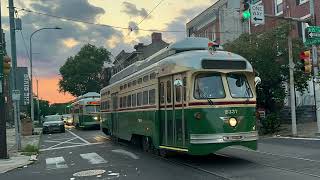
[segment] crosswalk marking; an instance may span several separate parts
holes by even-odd
[[[53,169],[68,168],[68,167],[63,157],[56,157],[52,158],[46,158],[46,163],[47,169]]]
[[[84,159],[88,160],[90,164],[96,164],[107,163],[107,161],[96,153],[88,153],[84,154],[80,154],[80,156]]]

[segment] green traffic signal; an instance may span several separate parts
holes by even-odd
[[[245,10],[247,11],[242,12],[242,16],[243,20],[248,20],[251,16],[251,14],[249,10]]]

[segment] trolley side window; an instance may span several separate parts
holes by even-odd
[[[228,74],[227,77],[228,84],[231,95],[234,98],[252,98],[253,96],[252,92],[246,77],[244,74]]]
[[[127,98],[127,107],[131,107],[131,103],[132,99],[131,100],[131,95],[128,95]]]
[[[171,81],[169,81],[171,80],[167,81],[167,103],[171,103]]]
[[[137,106],[141,106],[142,102],[142,93],[140,92],[138,93],[137,94]]]
[[[144,91],[143,94],[143,105],[147,105],[148,103],[148,91]]]
[[[197,75],[195,79],[194,89],[194,98],[199,99],[218,98],[225,98],[225,93],[224,89],[221,75],[217,73],[213,73],[215,74],[201,74]]]
[[[153,105],[154,103],[155,105],[155,89],[153,89],[149,91],[149,104]]]
[[[136,106],[137,98],[136,94],[133,94],[132,97],[132,107],[135,107]]]
[[[176,102],[181,102],[181,86],[176,86],[175,89],[175,98]]]
[[[160,103],[163,104],[165,100],[164,93],[164,84],[162,81],[160,84]]]

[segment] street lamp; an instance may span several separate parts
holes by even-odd
[[[32,68],[33,67],[32,64],[32,38],[34,34],[40,31],[45,30],[59,30],[63,28],[57,27],[44,27],[46,28],[41,28],[33,32],[30,36],[29,42],[30,44],[30,56],[29,54],[30,58],[30,77],[31,79],[30,84],[31,100],[31,118],[33,124],[34,121],[34,110],[33,93],[33,85],[32,81],[33,77]],[[40,119],[39,122],[40,123],[41,123]]]

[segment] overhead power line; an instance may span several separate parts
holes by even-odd
[[[68,21],[76,22],[81,23],[93,25],[104,27],[119,29],[128,30],[133,30],[131,29],[133,28],[127,27],[116,26],[110,25],[97,23],[86,21],[83,20],[66,17],[49,14],[41,12],[34,11],[29,9],[21,8],[16,8],[18,9],[27,12],[49,17],[63,20]],[[185,33],[185,31],[177,30],[166,30],[148,29],[142,29],[138,28],[140,29],[133,29],[134,30],[144,31],[155,32],[170,32]]]
[[[136,25],[139,26],[147,17],[148,19],[148,17],[160,4],[165,0],[161,0],[148,14]]]
[[[66,21],[70,21],[74,22],[81,23],[98,26],[103,27],[118,29],[128,30],[132,30],[132,29],[131,27],[124,27],[111,25],[96,23],[82,20],[68,17],[66,17],[55,15],[45,13],[23,8],[15,8],[17,9],[26,12],[35,14],[49,17],[57,19],[65,20]],[[186,33],[186,30],[168,30],[150,29],[142,29],[138,28],[140,29],[133,29],[133,30],[146,31],[151,32],[155,32],[170,33],[168,32],[177,33]],[[238,33],[242,31],[227,31],[221,32],[223,31],[218,32],[216,31],[214,32],[207,32],[208,34],[217,33]],[[158,3],[159,4],[162,2]],[[150,12],[149,15],[151,12],[150,10]]]

